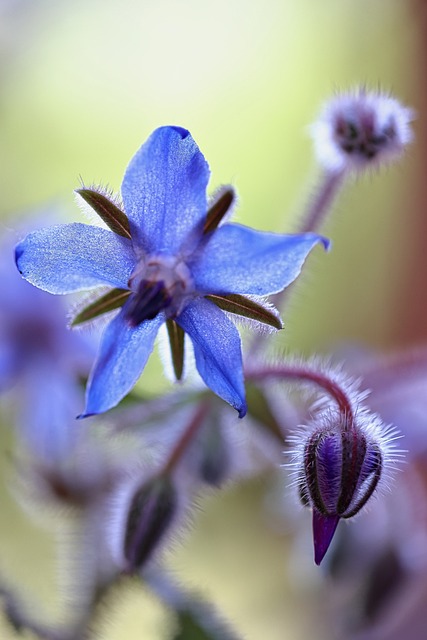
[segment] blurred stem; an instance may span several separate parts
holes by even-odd
[[[208,413],[210,406],[209,400],[205,400],[199,404],[191,420],[177,441],[163,467],[161,474],[168,475],[173,471],[179,462],[197,433],[199,428],[203,423]]]
[[[330,171],[323,174],[320,186],[317,190],[313,199],[304,213],[296,231],[297,233],[318,232],[327,216],[330,212],[334,202],[344,181],[345,173],[344,169],[339,171]]]
[[[301,220],[296,229],[296,233],[318,233],[331,210],[335,200],[343,184],[346,173],[345,169],[338,171],[324,171],[320,184],[315,193],[314,197],[303,214]],[[281,310],[284,306],[293,288],[292,284],[274,296],[272,300],[275,306]]]
[[[306,210],[303,214],[301,220],[296,229],[296,233],[318,233],[328,214],[331,212],[332,206],[345,180],[346,172],[344,169],[339,171],[324,171],[319,187]],[[272,296],[271,300],[275,307],[282,311],[293,289],[293,283],[287,288]],[[253,338],[249,351],[251,355],[257,353],[264,344],[266,338],[265,334]]]

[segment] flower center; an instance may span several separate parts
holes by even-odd
[[[171,317],[178,315],[182,310],[186,300],[193,291],[193,284],[190,272],[186,264],[177,258],[168,256],[149,256],[144,258],[138,263],[129,280],[129,287],[133,293],[130,297],[126,307],[126,316],[130,326],[137,326],[146,320],[154,319],[161,311],[165,311]]]

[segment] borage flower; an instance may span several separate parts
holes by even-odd
[[[208,165],[189,132],[179,127],[163,127],[156,130],[136,154],[126,170],[122,186],[123,210],[97,190],[81,189],[77,192],[101,217],[111,230],[78,223],[63,225],[31,233],[16,249],[17,266],[22,275],[33,284],[54,294],[62,294],[109,284],[113,289],[93,303],[75,318],[74,325],[113,309],[123,307],[106,328],[98,356],[89,378],[84,416],[100,413],[113,407],[131,390],[145,367],[160,326],[167,323],[176,377],[181,378],[185,332],[193,343],[197,370],[208,387],[245,416],[246,409],[240,337],[236,327],[224,311],[235,313],[281,328],[278,315],[246,295],[264,296],[280,291],[297,277],[309,252],[322,238],[314,234],[282,235],[256,231],[240,225],[221,223],[234,200],[234,190],[230,187],[223,189],[210,209],[207,205],[206,190],[209,177]]]

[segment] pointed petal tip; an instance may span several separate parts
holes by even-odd
[[[183,139],[187,138],[190,134],[190,132],[185,128],[178,126],[174,125],[170,125],[170,129],[171,129],[177,132],[181,137]]]
[[[313,509],[313,532],[314,556],[315,564],[319,566],[327,552],[334,536],[340,517],[338,516],[324,516],[315,509]]]
[[[15,263],[19,271],[19,264],[18,264],[23,252],[22,243],[20,243],[15,246],[14,254],[15,262]]]
[[[320,240],[322,243],[326,252],[330,251],[330,250],[332,246],[332,241],[329,239],[323,236],[320,236]]]
[[[311,237],[313,240],[315,245],[317,242],[322,244],[325,251],[329,252],[329,249],[330,251],[332,245],[332,241],[328,238],[326,237],[313,232],[307,232],[306,237]]]
[[[247,404],[245,401],[240,407],[236,407],[236,410],[237,408],[239,418],[241,419],[245,417],[247,412]]]
[[[94,413],[82,413],[76,416],[76,420],[80,420],[97,415]]]

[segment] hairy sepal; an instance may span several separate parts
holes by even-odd
[[[279,330],[283,328],[282,323],[277,313],[260,302],[245,296],[237,294],[228,294],[222,295],[214,294],[210,294],[205,297],[211,301],[224,311],[252,320]]]
[[[90,321],[106,313],[122,307],[131,293],[130,291],[124,289],[114,288],[99,298],[92,302],[77,314],[71,321],[70,326],[74,327],[86,322]]]
[[[74,190],[100,217],[104,222],[113,232],[126,238],[131,239],[129,223],[127,216],[120,208],[105,195],[93,189],[85,188]]]

